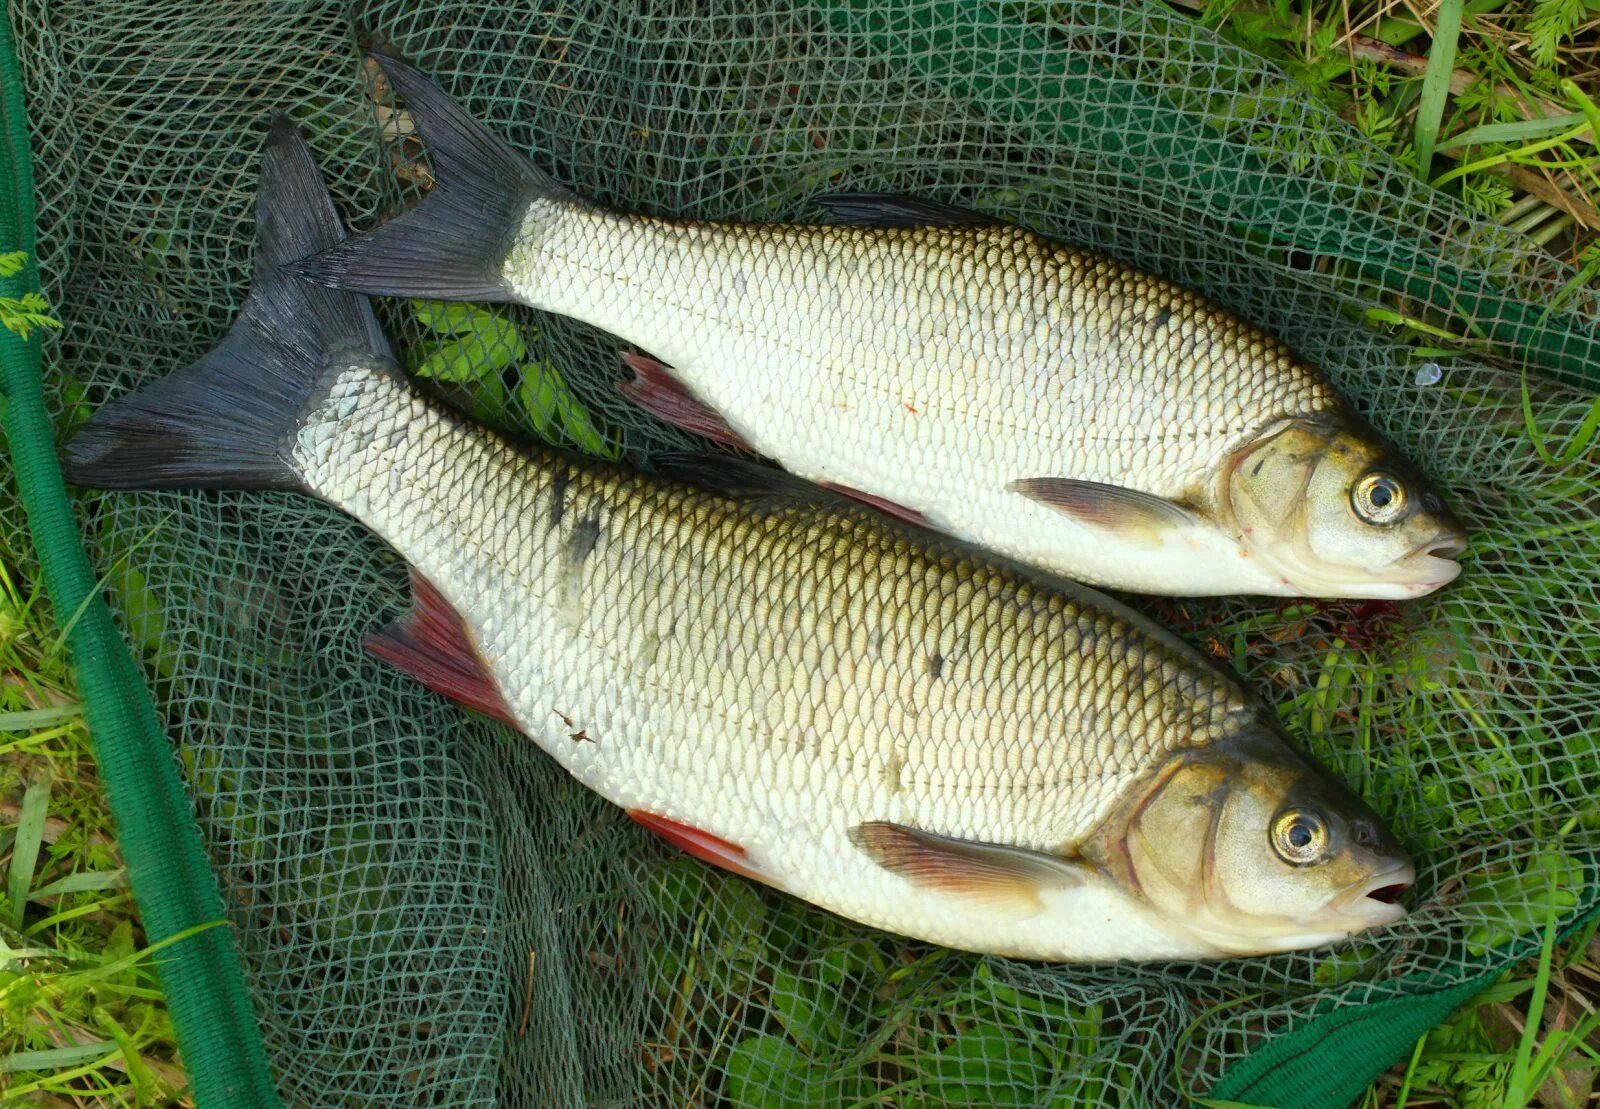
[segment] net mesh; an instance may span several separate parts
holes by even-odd
[[[45,287],[67,326],[47,347],[47,385],[63,433],[105,399],[195,358],[223,335],[247,288],[259,147],[271,109],[287,109],[308,133],[343,214],[365,230],[415,198],[427,172],[360,58],[373,32],[433,73],[477,115],[586,196],[636,210],[717,218],[796,218],[823,189],[901,190],[971,204],[1119,256],[1201,290],[1304,352],[1455,494],[1476,551],[1459,582],[1376,629],[1358,612],[1234,600],[1145,605],[1237,668],[1281,706],[1287,726],[1379,809],[1420,860],[1415,912],[1395,929],[1314,952],[1219,964],[1052,968],[949,952],[875,933],[671,853],[517,737],[455,708],[363,656],[361,635],[406,608],[404,565],[353,520],[287,493],[86,496],[92,546],[169,722],[238,938],[283,1096],[293,1104],[847,1103],[1170,1104],[1308,1014],[1461,982],[1530,949],[1551,908],[1568,920],[1595,902],[1600,672],[1596,634],[1600,467],[1579,441],[1600,310],[1564,268],[1515,235],[1418,183],[1265,63],[1165,9],[1134,4],[795,0],[728,15],[717,4],[391,0],[249,4],[134,0],[20,0],[9,7],[24,59],[35,139]],[[470,341],[502,348],[463,376],[432,316],[395,303],[382,310],[399,347],[487,419],[582,440],[581,418],[636,456],[684,442],[616,397],[617,341],[567,320],[496,307]],[[1375,309],[1459,334],[1450,352],[1424,352],[1364,320]]]

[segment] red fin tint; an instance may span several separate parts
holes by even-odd
[[[768,881],[748,860],[746,851],[741,847],[694,827],[639,809],[628,809],[628,815],[635,821],[686,853],[705,862],[751,879],[764,882]]]
[[[410,576],[414,607],[405,617],[368,635],[363,644],[372,655],[421,682],[424,686],[509,725],[520,728],[471,641],[463,620],[433,585],[412,568]]]
[[[633,381],[620,383],[619,391],[665,422],[731,447],[746,450],[753,450],[749,443],[736,433],[717,412],[692,396],[670,373],[669,367],[648,356],[631,352],[622,352],[620,358],[635,374]]]
[[[876,509],[889,517],[919,526],[929,526],[926,517],[919,512],[883,498],[837,483],[824,481],[820,484],[845,496]]]

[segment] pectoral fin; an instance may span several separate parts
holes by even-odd
[[[1089,874],[1084,864],[1023,848],[951,838],[887,822],[869,822],[851,829],[851,840],[878,865],[907,879],[918,887],[986,905],[1018,917],[1031,916],[1043,910],[1042,891],[1070,888],[1084,882]]]
[[[1170,532],[1203,526],[1203,521],[1191,510],[1172,501],[1144,492],[1094,482],[1050,477],[1013,480],[1007,488],[1064,513],[1085,524],[1113,532],[1122,537],[1158,547]]]

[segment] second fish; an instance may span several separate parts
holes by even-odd
[[[581,319],[646,348],[658,359],[630,356],[637,378],[624,388],[661,417],[772,457],[791,471],[1034,565],[1101,586],[1175,595],[1242,593],[1399,599],[1425,594],[1454,579],[1465,536],[1435,490],[1288,348],[1181,288],[1108,258],[1057,244],[974,213],[909,198],[857,195],[824,198],[835,222],[818,226],[677,221],[620,214],[580,200],[491,133],[417,70],[391,57],[378,58],[425,142],[438,183],[418,208],[295,268],[326,285],[369,293],[447,299],[514,301]]]

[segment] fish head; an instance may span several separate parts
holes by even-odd
[[[1174,755],[1153,779],[1111,846],[1117,863],[1104,869],[1120,876],[1169,932],[1185,933],[1199,947],[1223,955],[1254,955],[1318,946],[1401,919],[1406,911],[1397,899],[1416,878],[1411,859],[1363,801],[1284,745],[1264,728],[1256,738],[1237,738]]]
[[[1457,557],[1466,547],[1465,531],[1429,482],[1376,433],[1327,419],[1293,419],[1276,424],[1232,456],[1214,498],[1250,558],[1295,594],[1317,597],[1401,599],[1424,595],[1450,582],[1461,572]]]

